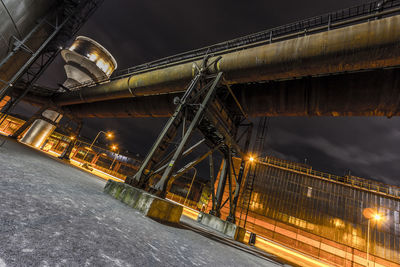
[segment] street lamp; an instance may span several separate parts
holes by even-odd
[[[184,206],[186,202],[191,190],[192,186],[197,174],[197,169],[193,167],[191,168],[194,169],[194,173],[189,189],[183,204]]]
[[[370,237],[370,228],[371,220],[373,220],[376,222],[378,222],[382,220],[383,219],[382,215],[377,212],[377,211],[370,208],[366,208],[363,212],[364,217],[368,219],[367,239],[367,253],[366,257],[367,263],[367,267],[369,267],[369,249],[370,241],[369,243]]]
[[[119,150],[117,146],[116,145],[112,145],[111,150],[116,151],[117,149],[117,153],[116,153],[111,165],[110,164],[110,168],[109,169],[111,170],[114,163],[120,151]]]
[[[89,151],[90,149],[91,151],[92,147],[102,132],[107,138],[112,138],[113,136],[112,132],[109,132],[99,131],[95,138],[89,147]],[[84,161],[88,153],[88,150],[87,150],[84,157],[83,157],[82,161]]]

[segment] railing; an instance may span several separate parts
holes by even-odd
[[[119,79],[131,75],[190,61],[194,61],[202,58],[206,55],[211,55],[215,56],[230,52],[232,52],[266,44],[298,37],[348,26],[369,21],[374,19],[378,19],[400,13],[400,0],[380,0],[348,8],[296,22],[277,27],[242,37],[197,49],[142,64],[122,70],[114,72],[110,79],[103,80],[95,82],[89,81],[78,86],[70,88],[71,90]]]
[[[174,201],[191,208],[196,210],[200,210],[199,209],[197,205],[199,203],[190,199],[184,199],[186,198],[179,195],[169,192],[168,192],[166,197],[169,199]]]
[[[374,193],[384,194],[385,195],[400,199],[400,187],[395,186],[391,185],[387,185],[383,183],[354,176],[339,176],[318,171],[308,168],[304,167],[299,164],[282,161],[274,158],[267,157],[258,163],[279,167],[298,172],[302,174],[310,176],[343,184],[361,189],[370,191]]]

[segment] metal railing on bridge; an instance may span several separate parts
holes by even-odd
[[[114,72],[110,79],[93,82],[92,80],[75,87],[70,87],[71,90],[115,80],[135,74],[141,73],[156,69],[201,59],[206,55],[218,56],[225,53],[232,52],[279,41],[295,38],[301,36],[308,35],[361,23],[376,19],[394,15],[400,13],[400,0],[382,0],[367,3],[318,16],[292,23],[280,26],[242,37],[197,49],[134,66],[126,69]]]
[[[362,178],[350,175],[348,176],[340,176],[332,174],[326,173],[320,171],[314,170],[310,167],[308,168],[303,165],[297,163],[281,160],[271,157],[267,157],[259,162],[259,163],[281,168],[288,170],[294,171],[308,176],[312,176],[320,179],[327,180],[343,184],[349,186],[369,191],[398,199],[400,199],[400,187],[389,185],[375,181]]]

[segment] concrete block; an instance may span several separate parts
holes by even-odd
[[[135,206],[139,199],[141,194],[138,194],[137,190],[135,190],[131,187],[126,187],[120,195],[120,201],[131,207],[135,207]]]
[[[198,222],[215,230],[235,240],[240,242],[244,242],[245,233],[246,233],[245,229],[233,223],[226,221],[223,220],[215,216],[201,212],[198,216]]]
[[[118,182],[111,180],[109,180],[104,188],[104,192],[110,195],[124,203],[129,206],[139,211],[148,217],[161,221],[172,223],[179,223],[181,215],[182,215],[183,207],[172,202],[168,200],[162,199],[146,192],[140,189],[136,188],[124,183]]]
[[[237,227],[235,238],[235,240],[241,242],[241,243],[245,243],[244,238],[245,240],[246,229],[242,227],[238,226]]]

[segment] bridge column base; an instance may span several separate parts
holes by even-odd
[[[201,224],[211,228],[237,241],[244,243],[245,232],[246,233],[245,229],[233,223],[226,221],[223,220],[215,216],[201,212],[202,213],[199,213],[197,221]]]
[[[179,223],[181,215],[182,215],[183,207],[172,202],[168,200],[162,199],[156,196],[150,194],[140,189],[136,188],[124,183],[118,182],[111,180],[109,180],[104,188],[104,192],[110,195],[131,207],[141,212],[146,216],[159,221],[171,223]]]

